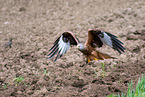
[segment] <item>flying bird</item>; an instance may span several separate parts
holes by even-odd
[[[54,61],[54,62],[59,58],[60,58],[68,51],[69,47],[73,45],[77,46],[77,49],[84,54],[87,59],[87,61],[85,62],[89,63],[90,61],[97,60],[101,60],[113,58],[115,57],[112,57],[106,54],[100,52],[96,50],[97,46],[99,48],[103,46],[105,44],[109,46],[115,50],[117,50],[120,54],[125,51],[125,49],[122,45],[124,44],[119,40],[116,38],[118,37],[108,32],[103,31],[99,29],[89,29],[88,32],[88,38],[85,44],[81,43],[77,37],[71,32],[70,31],[64,32],[59,36],[53,44],[53,45],[49,51],[48,58],[49,59],[53,58],[56,54],[57,55]]]

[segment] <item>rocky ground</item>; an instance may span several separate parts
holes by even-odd
[[[44,1],[36,0],[0,0],[0,69],[0,97],[15,96],[32,96],[67,97],[75,96],[96,97],[105,97],[113,93],[116,94],[124,92],[125,93],[127,92],[128,84],[132,80],[135,86],[140,76],[145,75],[145,5],[145,0],[42,0]],[[98,50],[106,53],[118,59],[113,59],[101,61],[94,61],[87,65],[84,56],[74,47],[70,48],[68,52],[60,59],[58,59],[54,64],[53,60],[47,59],[47,55],[49,50],[53,44],[54,40],[59,36],[65,31],[71,31],[79,38],[81,42],[85,42],[87,38],[87,32],[89,28],[93,29],[99,27],[117,36],[119,40],[123,42],[126,49],[124,53],[120,54],[117,52],[106,46]],[[10,48],[10,43],[5,45],[12,37],[12,44]],[[104,65],[102,68],[102,63]]]

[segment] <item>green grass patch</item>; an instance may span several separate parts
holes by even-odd
[[[131,81],[132,82],[128,85],[128,89],[127,94],[122,93],[121,95],[117,94],[119,95],[112,94],[106,97],[145,97],[145,77],[142,76],[141,80],[139,77],[139,79],[135,89],[133,89],[133,82]]]

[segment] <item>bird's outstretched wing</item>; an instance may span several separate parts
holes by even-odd
[[[117,50],[121,55],[122,51],[123,53],[125,49],[122,45],[124,44],[119,40],[116,38],[118,37],[110,33],[102,31],[103,30],[95,29],[96,30],[90,29],[88,32],[88,41],[87,39],[86,45],[88,45],[94,48],[97,47],[102,47],[104,43],[105,44],[109,46],[115,50]]]
[[[50,52],[48,55],[49,59],[50,59],[56,55],[57,54],[56,58],[55,58],[54,62],[59,58],[63,56],[61,55],[64,55],[68,50],[71,44],[72,45],[77,45],[79,42],[78,38],[74,36],[75,35],[71,32],[67,31],[67,32],[62,33],[62,35],[56,39],[55,43],[54,41],[52,48],[48,51]]]

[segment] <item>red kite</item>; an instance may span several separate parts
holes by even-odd
[[[87,59],[87,63],[88,63],[93,60],[102,60],[111,58],[115,58],[113,57],[112,57],[106,54],[100,52],[95,49],[97,47],[101,47],[105,44],[109,46],[115,50],[116,50],[121,54],[125,49],[122,45],[123,43],[119,40],[116,38],[118,37],[110,33],[102,31],[103,30],[95,29],[96,30],[90,29],[88,32],[88,39],[85,44],[85,45],[81,43],[77,37],[71,32],[68,31],[63,33],[62,34],[53,44],[53,46],[49,51],[51,52],[48,54],[49,58],[50,59],[56,55],[57,54],[56,58],[55,58],[54,62],[59,58],[61,58],[68,50],[71,45],[73,45],[77,46],[78,50],[82,52],[85,56]]]

